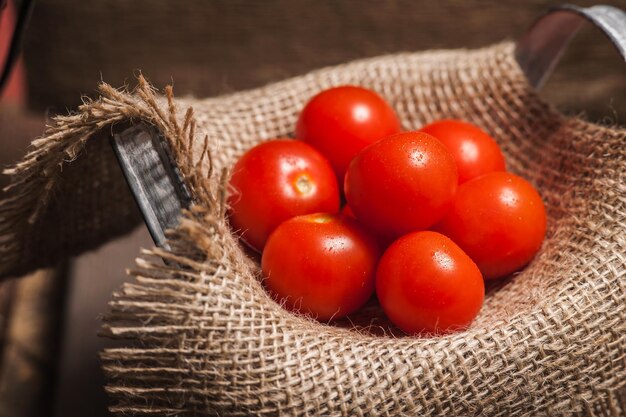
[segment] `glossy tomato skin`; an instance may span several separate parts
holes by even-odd
[[[457,165],[460,184],[490,172],[505,171],[505,159],[499,147],[493,138],[477,126],[470,123],[458,120],[440,120],[425,126],[419,130],[437,138],[447,147],[454,157]]]
[[[359,151],[371,143],[386,136],[399,132],[401,128],[399,120],[391,106],[375,92],[361,87],[353,86],[340,86],[323,91],[312,98],[306,105],[299,117],[296,127],[296,137],[312,145],[328,158],[336,173],[338,180],[342,182],[349,163]]]
[[[411,233],[400,238],[391,245],[382,256],[377,269],[376,292],[380,303],[389,319],[402,330],[409,334],[424,333],[441,334],[465,328],[470,324],[480,311],[484,297],[484,284],[480,271],[474,262],[451,240],[443,235],[432,231],[422,231]]]
[[[229,210],[229,218],[232,228],[241,234],[243,239],[254,249],[261,251],[269,235],[280,223],[294,216],[310,213],[320,212],[337,213],[340,205],[338,185],[330,164],[317,150],[302,142],[289,139],[280,139],[266,142],[254,147],[241,157],[234,167],[230,181]]]
[[[504,172],[494,172],[472,180],[460,186],[451,208],[447,215],[435,228],[456,242],[478,265],[485,279],[493,279],[505,276],[516,271],[528,263],[540,249],[546,230],[546,211],[540,196],[530,183],[518,176]]]
[[[358,220],[369,228],[378,236],[398,237],[409,232],[428,228],[437,222],[445,215],[457,189],[458,180],[455,162],[452,156],[442,143],[430,135],[420,132],[403,132],[383,139],[371,145],[358,154],[352,162],[346,175],[344,188],[347,201]]]
[[[293,218],[281,224],[270,236],[262,256],[262,268],[265,284],[277,301],[284,301],[287,308],[312,316],[321,321],[342,317],[355,311],[365,303],[373,293],[376,268],[380,253],[375,241],[354,221],[339,215],[321,214],[313,214]]]
[[[353,219],[356,219],[356,217],[351,209],[348,204],[345,204],[341,210],[341,214],[344,216],[349,217]]]

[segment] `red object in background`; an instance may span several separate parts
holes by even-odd
[[[505,159],[495,140],[480,128],[470,123],[459,120],[440,120],[421,128],[420,130],[437,138],[448,148],[454,157],[457,165],[460,184],[490,172],[505,171]]]
[[[477,266],[453,241],[441,234],[430,231],[422,231],[408,234],[399,239],[390,246],[379,261],[376,277],[376,292],[381,305],[391,321],[406,333],[413,334],[422,332],[440,334],[465,328],[470,324],[480,311],[484,297],[484,282]]]
[[[27,95],[26,80],[24,64],[21,56],[16,63],[9,78],[6,86],[0,95],[0,102],[9,102],[17,104],[21,106],[25,105]],[[0,68],[3,69],[5,64],[16,23],[16,12],[15,5],[13,0],[8,0],[6,7],[0,11]]]
[[[354,220],[338,215],[319,213],[292,218],[281,224],[268,239],[262,258],[262,267],[265,285],[270,289],[277,301],[284,301],[287,308],[311,315],[321,321],[342,317],[357,310],[370,298],[374,291],[376,266],[380,253],[375,240],[364,231]]]
[[[370,144],[382,138],[399,132],[401,128],[399,120],[393,108],[381,97],[377,93],[364,88],[353,86],[342,86],[326,90],[313,97],[306,105],[299,117],[296,128],[296,137],[310,144],[320,151],[330,162],[334,169],[339,182],[343,184],[344,176],[348,166],[357,153]]]

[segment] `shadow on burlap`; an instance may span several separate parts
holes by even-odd
[[[618,127],[602,126],[563,116],[539,99],[515,63],[511,42],[477,50],[432,51],[372,58],[326,69],[250,91],[212,99],[174,98],[170,88],[163,98],[141,76],[134,92],[118,91],[103,83],[98,101],[86,101],[76,114],[57,118],[44,137],[35,141],[28,156],[12,170],[12,195],[0,205],[0,275],[23,272],[94,247],[112,237],[129,231],[141,220],[106,139],[114,124],[144,121],[157,127],[167,139],[196,204],[169,236],[172,250],[143,250],[130,274],[136,278],[114,294],[104,328],[105,335],[127,340],[127,346],[102,352],[113,412],[120,414],[225,415],[479,415],[502,416],[535,415],[624,415],[626,375],[625,233],[626,217],[626,131]],[[492,134],[505,152],[508,168],[531,181],[540,191],[549,213],[548,235],[540,252],[527,269],[490,287],[481,314],[467,331],[435,338],[399,337],[379,316],[375,305],[333,327],[285,311],[262,290],[258,265],[244,256],[224,218],[225,173],[238,156],[260,141],[292,134],[299,109],[319,90],[341,84],[359,84],[381,93],[394,106],[407,130],[439,118],[450,117],[471,120]]]

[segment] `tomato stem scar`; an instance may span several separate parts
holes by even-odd
[[[311,178],[306,174],[302,174],[296,179],[295,183],[295,187],[296,189],[299,193],[304,195],[309,194],[313,191],[313,183]]]

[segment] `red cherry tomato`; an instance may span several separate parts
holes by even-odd
[[[22,106],[26,103],[27,95],[27,87],[25,69],[23,59],[21,56],[17,61],[11,74],[8,79],[4,89],[0,95],[0,101],[13,103]],[[16,23],[16,8],[15,1],[9,0],[4,9],[0,5],[0,69],[4,65],[9,51],[10,43]]]
[[[450,151],[454,157],[457,164],[459,179],[459,184],[487,173],[497,171],[505,171],[505,162],[503,154],[494,139],[478,127],[472,124],[458,120],[441,120],[423,127],[420,131],[427,133],[439,139]]]
[[[293,218],[281,224],[271,235],[262,254],[262,269],[266,285],[277,300],[285,300],[287,308],[311,315],[323,321],[344,316],[358,309],[368,300],[374,291],[376,266],[380,253],[374,240],[353,221],[336,215],[322,214],[313,214]]]
[[[477,266],[452,240],[438,233],[430,231],[421,231],[408,234],[394,242],[383,255],[379,263],[376,278],[376,292],[381,305],[391,321],[403,331],[410,334],[422,332],[440,334],[464,328],[469,325],[479,312],[484,298],[484,282]]]
[[[444,216],[456,192],[458,180],[455,162],[452,156],[442,143],[430,135],[420,132],[404,132],[382,139],[363,150],[351,163],[345,179],[345,188],[346,198],[357,219],[369,228],[378,236],[399,236],[409,232],[428,228]]]
[[[359,151],[376,140],[400,131],[400,123],[393,109],[379,95],[372,91],[364,88],[352,86],[342,86],[323,91],[311,99],[301,113],[296,128],[296,137],[312,145],[328,158],[332,165],[340,182],[342,182],[347,168],[350,162]]]
[[[521,268],[531,260],[540,248],[546,232],[546,211],[540,196],[530,183],[513,174],[504,172],[494,172],[472,180],[460,186],[451,208],[447,215],[435,228],[452,239],[475,261],[486,279],[498,278],[509,274]]]
[[[242,234],[242,238],[251,246],[261,251],[270,233],[282,222],[297,215],[319,212],[338,213],[340,204],[338,185],[332,169],[327,160],[314,148],[302,142],[289,139],[281,139],[263,143],[253,148],[243,155],[234,166],[230,182],[231,194],[228,200],[231,227]]]

